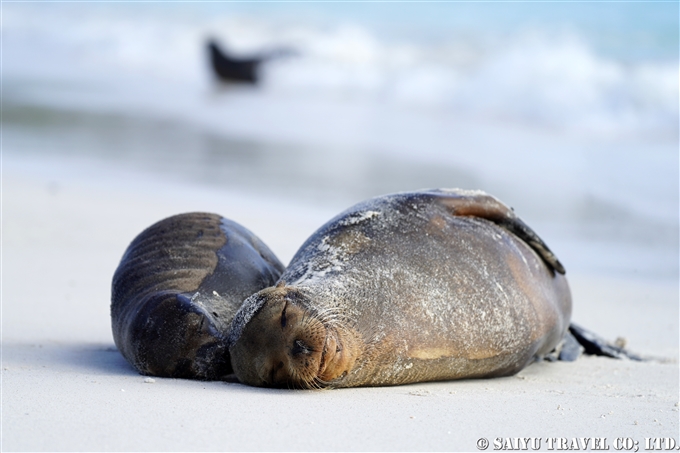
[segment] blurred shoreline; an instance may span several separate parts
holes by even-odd
[[[533,5],[496,3],[492,6],[472,3],[371,5],[329,4],[262,6],[247,2],[230,4],[7,4],[3,10],[3,78],[63,85],[61,102],[68,107],[78,91],[97,98],[102,89],[126,98],[129,87],[146,108],[162,108],[171,102],[190,108],[186,93],[204,95],[209,80],[206,41],[213,38],[233,55],[243,57],[282,48],[293,50],[294,57],[276,59],[263,66],[258,94],[263,106],[287,99],[306,101],[360,100],[369,106],[450,112],[476,120],[500,120],[562,130],[585,137],[672,138],[678,136],[678,4],[640,4],[538,3]],[[156,85],[174,84],[177,89],[173,97],[165,98]],[[39,95],[41,86],[22,87]]]
[[[114,191],[126,181],[115,179],[130,170],[140,177],[229,191],[278,200],[280,204],[297,203],[335,214],[364,199],[387,193],[437,187],[456,187],[485,190],[511,205],[552,247],[571,271],[619,277],[678,281],[678,219],[669,212],[647,214],[655,205],[645,206],[646,196],[628,200],[624,192],[613,198],[600,197],[584,188],[575,186],[579,181],[596,187],[599,180],[592,180],[608,173],[610,169],[594,167],[586,179],[572,168],[560,169],[560,162],[553,163],[549,170],[566,179],[561,185],[543,172],[540,156],[505,165],[489,162],[490,171],[445,160],[419,159],[408,155],[330,143],[326,146],[291,141],[259,140],[249,137],[230,137],[178,119],[72,109],[7,102],[3,107],[3,151],[6,171],[13,171],[13,163],[20,163],[24,171],[41,171],[40,167],[61,167],[63,171],[54,173],[57,185],[80,177],[79,173],[96,174],[111,182],[109,190]],[[479,129],[485,135],[494,135],[497,142],[503,142],[507,130],[489,127]],[[648,185],[656,181],[643,179],[641,189],[653,197],[660,189]],[[488,158],[503,161],[507,156],[486,149]],[[649,200],[660,209],[670,206],[671,200]],[[601,159],[602,165],[616,165],[613,154]],[[678,158],[666,152],[667,162],[661,159],[661,164],[668,165]],[[630,176],[641,171],[641,167],[630,167]],[[486,151],[479,146],[476,158]],[[474,154],[477,143],[468,144]]]

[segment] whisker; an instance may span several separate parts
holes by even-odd
[[[330,387],[330,382],[324,380],[318,377],[314,378],[314,385],[315,383],[317,389],[322,390],[328,389],[332,387]]]

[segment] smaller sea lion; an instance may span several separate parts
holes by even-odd
[[[167,377],[206,379],[218,379],[232,372],[226,343],[232,319],[244,299],[256,292],[275,283],[285,267],[260,239],[239,224],[215,214],[203,213],[188,213],[167,218],[149,227],[135,238],[125,252],[113,278],[111,310],[113,335],[116,345],[126,360],[142,374]]]
[[[248,385],[302,388],[392,385],[425,381],[512,375],[537,358],[550,353],[566,334],[571,314],[571,296],[562,265],[541,239],[504,204],[484,192],[453,189],[394,194],[375,198],[354,206],[322,226],[301,246],[275,287],[264,289],[246,299],[234,318],[228,344],[236,377]]]

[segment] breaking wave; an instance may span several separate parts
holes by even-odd
[[[317,25],[248,15],[218,14],[208,16],[168,10],[163,14],[130,6],[79,8],[76,13],[68,7],[7,5],[4,9],[4,69],[5,75],[107,78],[122,76],[148,80],[167,79],[192,86],[209,81],[204,46],[207,37],[215,37],[234,53],[243,55],[283,48],[294,51],[292,56],[273,60],[264,69],[261,96],[313,96],[319,98],[357,98],[383,104],[422,109],[443,109],[482,119],[520,122],[581,133],[619,137],[675,137],[678,133],[679,76],[677,59],[624,61],[597,53],[585,38],[574,31],[523,30],[497,38],[469,33],[435,42],[398,37],[385,38],[360,25],[344,23]]]

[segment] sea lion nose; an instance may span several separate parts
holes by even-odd
[[[281,385],[288,382],[288,360],[284,353],[270,355],[260,369],[260,378],[266,385]]]

